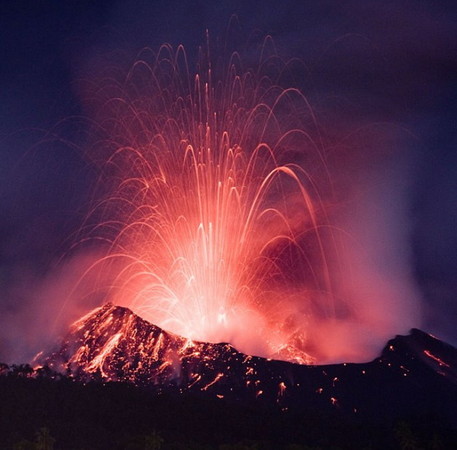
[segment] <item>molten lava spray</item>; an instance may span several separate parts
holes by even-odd
[[[212,65],[208,47],[200,52],[197,71],[190,71],[184,49],[163,45],[157,54],[145,49],[124,77],[107,78],[89,88],[98,139],[87,152],[101,167],[100,189],[104,195],[95,205],[83,228],[83,236],[108,242],[109,250],[90,270],[113,274],[106,300],[128,307],[149,321],[167,330],[192,339],[213,342],[230,342],[242,352],[306,363],[314,362],[318,353],[316,340],[309,333],[322,321],[351,313],[345,302],[336,298],[329,272],[337,269],[338,242],[329,221],[333,196],[325,150],[312,109],[299,89],[282,86],[289,67],[268,50],[268,40],[254,68],[245,69],[237,53]]]

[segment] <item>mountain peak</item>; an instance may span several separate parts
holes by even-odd
[[[415,372],[421,370],[432,371],[449,381],[457,384],[457,351],[454,347],[423,331],[413,327],[408,335],[398,335],[387,343],[381,355],[381,359],[388,359],[397,363],[400,361],[408,361],[408,365],[415,365]],[[416,366],[420,362],[419,367]]]
[[[197,342],[169,333],[139,317],[127,308],[108,303],[86,314],[72,325],[60,348],[45,357],[44,362],[54,369],[72,373],[76,377],[90,377],[96,374],[109,381],[128,381],[137,384],[161,384],[166,385],[172,382],[182,384],[183,363],[186,367],[186,377],[190,366],[200,365],[203,360],[216,359],[227,353],[239,354],[230,344],[212,344]]]
[[[408,336],[397,336],[389,341],[379,358],[363,364],[338,364],[322,366],[307,366],[242,354],[228,343],[214,344],[193,341],[167,332],[139,317],[127,308],[106,303],[75,322],[59,348],[45,357],[42,363],[82,380],[101,379],[107,381],[118,381],[153,387],[160,390],[176,389],[235,400],[270,402],[282,408],[302,408],[335,409],[350,414],[378,415],[384,413],[391,416],[401,412],[414,412],[421,401],[424,407],[442,413],[444,405],[451,410],[457,403],[457,350],[423,331],[414,328]]]

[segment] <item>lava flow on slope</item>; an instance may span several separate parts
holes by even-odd
[[[212,344],[197,342],[169,333],[135,315],[127,308],[107,304],[94,310],[74,323],[61,348],[44,359],[46,364],[56,370],[68,372],[79,378],[91,378],[98,376],[107,381],[124,381],[141,384],[167,385],[171,384],[189,387],[198,384],[202,388],[202,373],[213,372],[215,360],[228,362],[239,353],[228,344]]]
[[[441,415],[453,422],[457,405],[457,349],[419,330],[413,329],[409,336],[398,336],[388,342],[380,357],[368,363],[349,363],[329,365],[303,365],[242,354],[228,343],[215,344],[193,341],[167,332],[137,316],[127,308],[107,304],[94,310],[74,323],[59,349],[42,358],[41,363],[83,381],[98,379],[107,382],[129,382],[137,385],[153,387],[160,391],[168,389],[198,393],[236,401],[252,401],[278,405],[281,409],[329,409],[366,418],[390,417],[421,412]]]

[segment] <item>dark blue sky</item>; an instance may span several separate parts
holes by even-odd
[[[242,31],[231,38],[233,45],[243,46],[249,56],[249,39],[252,34],[271,34],[283,58],[298,57],[305,63],[311,75],[302,81],[302,89],[310,97],[327,130],[337,117],[338,129],[361,123],[389,122],[406,129],[412,137],[415,157],[408,159],[408,172],[412,177],[407,214],[410,219],[409,238],[413,250],[412,269],[424,298],[426,317],[422,327],[456,344],[457,333],[457,8],[453,2],[416,1],[275,1],[130,1],[0,2],[0,312],[9,313],[18,309],[26,296],[17,288],[25,276],[38,278],[51,269],[71,241],[68,237],[79,227],[95,178],[95,169],[84,160],[78,147],[84,148],[87,126],[84,120],[70,119],[85,113],[76,87],[78,78],[90,76],[93,61],[132,61],[137,51],[146,45],[156,49],[162,42],[183,43],[191,56],[203,41],[206,27],[215,40],[223,40],[230,16],[236,13]],[[59,139],[53,140],[53,129],[58,131]],[[62,138],[72,144],[63,145]]]

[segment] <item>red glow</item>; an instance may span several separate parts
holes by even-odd
[[[443,366],[449,368],[450,368],[450,365],[445,362],[440,358],[436,356],[428,350],[424,350],[424,354],[435,361],[440,365],[438,366]]]
[[[374,357],[386,338],[397,331],[400,305],[394,287],[400,287],[402,280],[391,283],[389,277],[379,277],[368,255],[361,258],[360,251],[336,224],[336,179],[329,174],[341,157],[331,159],[313,111],[302,91],[284,84],[288,67],[270,48],[268,39],[254,68],[245,69],[237,53],[213,64],[208,48],[201,51],[196,72],[190,71],[185,50],[164,45],[156,55],[144,49],[121,82],[105,75],[90,91],[90,105],[99,105],[93,112],[97,138],[87,154],[101,167],[100,196],[87,219],[81,239],[107,243],[108,251],[87,271],[112,277],[101,289],[107,301],[126,306],[150,322],[189,339],[210,342],[228,342],[244,353],[306,364],[346,360],[359,361]],[[411,300],[404,310],[409,313],[414,305]]]
[[[315,304],[324,315],[332,315],[333,307],[324,244],[320,229],[325,223],[325,209],[321,199],[320,184],[328,188],[323,150],[317,139],[318,134],[312,111],[301,93],[295,89],[285,89],[277,83],[284,67],[278,64],[277,73],[269,76],[262,73],[270,59],[266,58],[257,70],[242,71],[234,56],[229,66],[218,74],[202,56],[200,72],[190,74],[182,47],[175,53],[165,45],[155,61],[138,60],[130,71],[125,86],[112,86],[121,96],[108,98],[103,114],[114,114],[103,122],[115,145],[102,158],[103,168],[113,186],[109,196],[94,208],[94,213],[109,216],[91,232],[110,242],[110,251],[96,265],[117,272],[109,293],[110,301],[130,308],[149,321],[180,335],[209,342],[230,342],[244,352],[304,363],[314,362],[307,350],[306,318]],[[299,288],[300,314],[292,304]],[[307,165],[296,163],[306,159]]]

